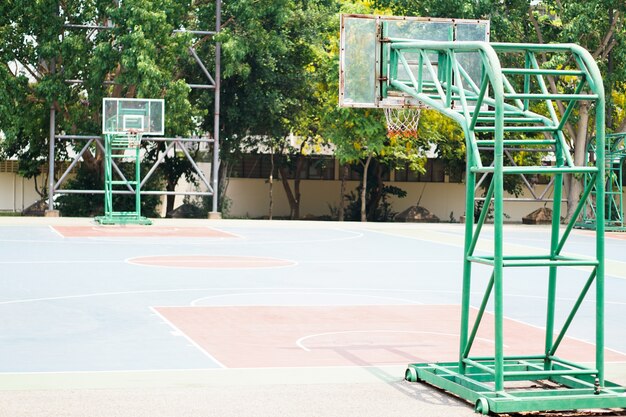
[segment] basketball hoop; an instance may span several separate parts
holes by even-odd
[[[126,134],[127,138],[128,146],[130,148],[137,148],[140,146],[141,142],[141,131],[137,129],[129,129]]]
[[[389,138],[418,138],[418,128],[422,107],[407,107],[405,108],[384,108],[388,134]]]

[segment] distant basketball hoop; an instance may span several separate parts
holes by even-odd
[[[104,156],[104,216],[97,216],[95,220],[102,224],[136,224],[148,225],[152,222],[147,218],[141,215],[141,145],[142,137],[147,135],[159,136],[164,134],[165,108],[164,99],[114,98],[104,98],[102,109],[102,131],[105,137]],[[114,211],[114,193],[129,192],[135,195],[134,210]],[[128,178],[113,160],[124,160],[126,167],[132,167],[133,177]]]

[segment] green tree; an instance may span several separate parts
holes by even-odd
[[[4,94],[11,94],[13,102],[18,103],[14,111],[1,112],[0,129],[6,135],[1,147],[4,157],[19,157],[21,172],[28,176],[36,176],[47,161],[47,141],[50,106],[56,110],[57,130],[70,134],[100,134],[101,97],[139,97],[162,98],[166,99],[166,135],[187,135],[194,126],[192,119],[206,112],[189,100],[189,89],[184,80],[186,74],[179,69],[188,65],[191,60],[187,52],[192,39],[183,34],[172,35],[173,30],[181,26],[191,26],[196,17],[189,0],[165,0],[158,3],[146,0],[125,0],[120,7],[112,0],[97,0],[86,2],[81,0],[47,1],[7,0],[0,5],[0,55],[7,64],[0,73],[0,85]],[[102,179],[102,156],[96,148],[83,153],[83,168],[101,183]],[[168,157],[163,164],[179,175],[189,174],[190,168]],[[88,29],[67,29],[64,24],[82,25],[96,24],[110,29],[96,31]],[[60,159],[67,157],[64,147],[58,147],[56,156]],[[85,81],[80,84],[67,84],[63,79],[77,79]]]
[[[316,105],[317,97],[311,92],[315,75],[315,49],[323,42],[334,2],[322,0],[297,1],[289,0],[267,1],[260,4],[242,0],[225,2],[223,13],[225,24],[219,36],[222,46],[223,55],[222,59],[223,91],[221,106],[223,142],[221,156],[222,161],[221,172],[224,179],[228,174],[229,162],[245,149],[264,148],[276,159],[276,167],[280,168],[282,184],[288,197],[293,218],[298,218],[300,201],[297,177],[293,189],[285,176],[289,162],[297,164],[304,156],[298,147],[288,146],[287,139],[292,133],[314,141],[316,137],[307,120],[309,110]]]
[[[603,72],[608,101],[606,112],[608,128],[615,131],[626,131],[626,122],[622,110],[610,101],[617,91],[618,95],[626,91],[620,80],[626,79],[626,3],[603,0],[591,0],[582,2],[574,0],[542,0],[538,1],[518,0],[495,1],[491,0],[479,0],[471,2],[459,0],[425,0],[418,3],[408,0],[387,1],[379,0],[378,5],[391,7],[398,14],[438,17],[479,18],[491,20],[491,40],[501,42],[546,43],[577,43],[590,51]],[[586,102],[581,102],[577,110],[565,127],[565,132],[575,163],[579,165],[584,164],[586,150],[592,135],[596,111]],[[566,219],[570,217],[578,204],[582,188],[581,179],[569,176],[566,180],[568,199]],[[568,88],[567,81],[549,78],[549,88],[555,94]],[[557,111],[563,114],[567,106],[557,100]],[[543,56],[544,61],[551,57]],[[561,63],[566,66],[571,64]]]
[[[337,107],[338,98],[339,48],[338,27],[335,27],[332,39],[319,54],[321,72],[326,78],[321,78],[315,93],[321,96],[320,102],[325,104],[318,109],[320,115],[322,135],[330,139],[336,148],[336,156],[343,165],[358,164],[362,173],[360,191],[360,219],[365,222],[368,218],[368,211],[372,211],[382,199],[385,188],[381,180],[371,186],[368,200],[368,177],[373,160],[377,168],[374,172],[380,173],[379,167],[385,166],[391,169],[408,165],[415,171],[423,172],[426,155],[432,144],[441,144],[440,151],[447,150],[446,157],[451,158],[460,154],[452,148],[463,146],[461,138],[439,133],[443,124],[449,123],[431,112],[423,112],[417,136],[388,136],[383,111],[375,109],[354,109]],[[369,2],[361,2],[340,2],[341,13],[384,14],[392,14],[388,3],[378,8]],[[338,217],[342,218],[345,189],[342,180],[341,200]],[[340,23],[337,16],[336,24]],[[454,129],[449,127],[448,132]]]

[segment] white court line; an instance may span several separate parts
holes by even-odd
[[[208,227],[208,226],[206,227],[212,230],[215,230],[219,232],[233,236],[233,238],[235,238],[243,240],[247,240],[248,238],[238,233],[229,232],[219,228],[213,227]]]
[[[48,227],[56,234],[62,238],[65,239],[65,236],[57,230],[54,226],[50,225]]]
[[[187,334],[182,331],[175,325],[156,310],[154,307],[150,306],[150,310],[157,316],[159,317],[167,324],[178,334],[182,336],[191,344],[212,361],[216,363],[219,367],[224,368],[228,368],[224,365],[191,338]]]
[[[44,260],[40,261],[30,260],[25,261],[0,261],[0,264],[111,264],[115,263],[122,264],[125,262],[122,260]]]
[[[341,334],[366,333],[402,333],[417,334],[434,335],[459,338],[458,333],[431,332],[427,331],[391,330],[350,330],[346,331],[341,331],[312,334],[302,337],[295,342],[296,346],[310,353],[311,349],[307,348],[303,343],[305,340],[323,336]],[[474,340],[480,340],[491,344],[495,344],[495,340],[477,337]],[[504,347],[510,347],[509,345],[503,344]],[[342,347],[339,345],[335,347]]]
[[[242,238],[243,241],[231,240],[228,238],[221,238],[220,242],[213,240],[206,242],[190,243],[184,242],[183,244],[187,245],[222,244],[232,242],[232,245],[253,245],[282,244],[290,245],[296,243],[317,243],[340,242],[361,238],[365,235],[359,232],[355,232],[351,230],[331,229],[321,229],[324,231],[330,230],[334,232],[346,233],[350,233],[354,236],[350,236],[322,239],[292,240],[251,240],[247,237]],[[102,242],[108,242],[131,243],[124,240],[117,241],[112,239],[104,238]],[[141,242],[142,244],[153,245],[163,245],[163,243],[153,242]],[[101,238],[89,238],[93,240],[97,240]],[[168,242],[168,245],[177,244]],[[231,232],[223,232],[227,234]]]
[[[243,236],[212,227],[207,226],[203,227],[183,227],[161,226],[153,226],[157,234],[152,236],[141,235],[137,236],[120,236],[120,234],[115,235],[121,228],[109,228],[101,226],[92,226],[91,230],[96,231],[100,233],[104,232],[104,236],[75,236],[79,237],[91,239],[103,238],[107,239],[110,237],[105,234],[112,234],[116,237],[145,238],[178,238],[182,239],[189,238],[217,238],[221,239],[234,238],[238,238],[243,239]],[[188,231],[186,230],[193,229],[219,232],[230,236],[222,236],[218,237],[214,236],[172,236],[172,234]],[[144,230],[136,227],[128,230]]]
[[[459,267],[462,267],[462,263],[455,259],[456,260],[322,260],[300,261],[300,264],[368,264],[422,264],[426,263],[441,264],[451,264],[449,263],[459,264]]]
[[[367,260],[347,260],[341,261],[323,260],[297,261],[285,259],[262,257],[257,257],[260,259],[273,259],[266,262],[279,261],[288,262],[291,264],[274,266],[259,266],[258,268],[266,269],[275,268],[282,268],[294,266],[301,264],[421,264],[428,263],[441,264],[458,263],[457,261],[433,260]],[[170,268],[197,269],[202,268],[185,268],[184,266],[172,265],[155,265],[133,262],[134,259],[141,258],[164,258],[176,256],[177,255],[152,255],[148,256],[140,256],[119,260],[41,260],[37,261],[33,260],[21,261],[0,261],[0,264],[75,264],[92,263],[96,264],[105,263],[127,263],[131,265]],[[257,267],[243,267],[239,268],[229,267],[219,267],[207,266],[206,269],[254,269]],[[185,262],[190,264],[207,262],[205,260],[186,260]],[[245,261],[231,261],[241,264],[245,264]],[[179,255],[182,256],[194,256],[192,255]],[[235,255],[225,255],[226,257]],[[200,257],[205,255],[196,255]],[[252,258],[250,256],[245,257]]]
[[[377,288],[357,288],[341,287],[337,288],[331,287],[268,287],[206,287],[204,288],[185,288],[167,289],[124,291],[93,293],[48,297],[0,301],[0,305],[17,304],[36,302],[97,297],[129,295],[177,292],[223,291],[262,291],[266,290],[279,291],[287,291],[291,290],[306,291],[312,290],[317,291],[345,291],[400,292],[431,293],[450,294],[461,294],[460,290],[413,289]],[[546,300],[546,296],[538,296],[519,294],[505,294],[505,296]],[[610,301],[605,301],[605,304],[620,305],[626,305],[626,302]],[[565,298],[557,297],[557,301],[574,301],[574,298]],[[472,295],[483,295],[483,292],[473,290]]]
[[[21,375],[68,375],[77,374],[81,375],[86,374],[101,374],[132,373],[189,372],[214,372],[218,373],[227,372],[227,373],[248,370],[252,371],[259,370],[282,370],[287,371],[295,369],[317,370],[320,369],[369,369],[394,368],[405,365],[400,364],[396,365],[331,365],[286,367],[282,366],[256,367],[229,367],[220,368],[216,367],[210,368],[174,368],[152,369],[138,369],[134,370],[130,369],[114,370],[99,370],[87,371],[83,370],[73,371],[32,371],[18,372],[14,371],[6,372],[0,372],[0,376]],[[620,362],[611,362],[614,363],[622,363]]]
[[[93,293],[37,298],[0,301],[0,305],[17,304],[36,302],[99,297],[146,294],[163,293],[196,292],[207,291],[262,291],[267,290],[274,291],[287,290],[309,291],[307,290],[324,291],[370,291],[379,292],[383,291],[394,292],[430,292],[430,290],[416,290],[373,288],[333,288],[305,287],[301,288],[295,287],[238,287],[206,287],[204,288],[184,288],[168,289],[146,290],[124,291]],[[435,291],[445,293],[461,293],[458,291]]]
[[[321,295],[330,296],[328,295],[352,296],[374,298],[407,302],[414,305],[423,305],[423,303],[414,300],[392,297],[373,295],[368,295],[349,293],[321,292],[312,292],[303,291],[299,292],[261,292],[245,293],[221,294],[203,297],[191,301],[189,305],[194,307],[198,306],[198,303],[204,300],[219,298],[234,297],[254,295]],[[222,305],[210,305],[208,306],[223,307]],[[325,303],[319,306],[327,306]],[[315,306],[316,304],[306,306]],[[285,305],[280,304],[281,307]],[[245,305],[249,307],[249,304]]]
[[[196,267],[187,267],[183,265],[169,265],[147,264],[139,262],[134,262],[135,259],[158,258],[176,257],[178,255],[153,255],[149,256],[143,256],[128,258],[124,260],[124,262],[131,265],[156,268],[164,268],[185,269],[196,270],[200,269],[221,270],[244,270],[267,269],[280,269],[298,266],[298,261],[268,257],[246,256],[244,258],[259,259],[251,262],[260,262],[257,260],[268,260],[267,263],[274,261],[289,262],[288,264],[271,266],[241,266],[237,267],[231,266],[214,267],[216,266]],[[195,261],[184,261],[189,264],[206,262],[206,260],[201,260],[199,259]],[[240,263],[245,263],[245,261],[230,260],[231,262]],[[197,256],[201,257],[206,255],[179,255],[182,256]],[[227,255],[223,257],[227,257],[235,258],[239,256]]]
[[[463,248],[462,236],[457,237],[457,242],[440,239],[427,238],[416,236],[406,235],[395,233],[391,231],[375,230],[371,230],[372,232],[402,238],[434,243],[459,248]],[[616,274],[615,270],[626,271],[626,262],[612,259],[605,259],[605,277],[621,280],[626,280],[626,275]],[[534,247],[522,243],[508,242],[504,242],[504,248],[506,252],[508,246],[521,248],[532,253],[540,253],[545,252],[545,249]],[[560,254],[565,256],[578,257],[584,259],[594,259],[589,255],[566,251]],[[565,268],[569,268],[580,271],[589,272],[591,267],[587,266],[565,266]],[[484,244],[486,240],[493,242],[493,238],[486,237],[482,241]],[[477,248],[477,251],[484,251],[484,250]],[[435,231],[435,233],[446,234],[444,233]]]
[[[506,316],[502,317],[507,320],[510,320],[517,323],[538,329],[543,331],[547,330],[545,328],[540,326],[529,323],[516,319]],[[593,342],[572,336],[568,336],[566,332],[565,337],[594,347],[595,347],[595,343]],[[610,348],[605,345],[604,348],[605,349],[621,355],[626,356],[626,353],[620,351],[615,349]],[[470,306],[471,309],[478,311],[478,308],[474,307],[475,306]],[[493,312],[489,312],[489,313],[493,315]],[[558,330],[560,331],[562,328]]]
[[[334,229],[325,229],[341,232],[354,234],[352,236],[322,239],[298,240],[266,240],[252,241],[245,237],[242,241],[230,238],[209,238],[195,237],[192,239],[207,239],[207,241],[199,242],[190,242],[183,237],[179,238],[180,242],[167,242],[167,246],[206,246],[230,244],[235,245],[257,245],[282,244],[321,243],[337,242],[358,239],[364,237],[363,233],[348,230]],[[163,242],[140,241],[146,237],[130,237],[121,240],[110,238],[87,238],[65,239],[63,243],[68,244],[77,244],[81,245],[88,244],[100,245],[102,244],[131,245],[135,246],[139,243],[147,246],[151,245],[162,246]],[[0,239],[0,242],[11,243],[34,243],[57,244],[62,243],[58,240],[40,240]],[[172,236],[165,236],[156,238],[163,238],[172,239]]]
[[[71,375],[75,374],[79,375],[100,374],[128,374],[155,373],[184,372],[197,373],[201,372],[230,373],[235,373],[239,371],[274,370],[290,372],[295,369],[312,370],[328,369],[329,370],[339,369],[343,370],[358,369],[393,369],[407,366],[403,364],[387,364],[385,365],[331,365],[283,367],[285,366],[251,367],[209,368],[174,368],[152,369],[139,369],[135,370],[131,369],[115,370],[71,371],[54,371],[0,372],[0,376],[27,375]],[[605,363],[612,364],[626,364],[626,361],[605,361]],[[580,362],[585,363],[594,364],[591,362]]]

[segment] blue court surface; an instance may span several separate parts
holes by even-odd
[[[462,268],[463,224],[394,224],[220,220],[157,220],[154,226],[98,226],[90,219],[52,219],[0,218],[0,318],[0,416],[42,415],[277,415],[397,415],[408,407],[416,407],[415,416],[473,415],[472,407],[431,388],[402,381],[404,366],[413,361],[443,361],[456,359]],[[508,330],[505,343],[512,351],[543,345],[539,337],[545,324],[547,269],[507,269],[505,295]],[[626,385],[626,235],[608,234],[606,240],[606,366],[609,379]],[[594,306],[592,299],[584,303],[563,345],[580,361],[593,362]],[[548,247],[549,227],[512,225],[505,230],[505,252],[530,253]],[[559,278],[557,319],[562,323],[589,274],[585,268],[566,268]],[[594,253],[594,237],[587,231],[574,231],[564,253],[583,255]],[[491,270],[476,267],[472,305],[478,307]],[[478,248],[488,249],[492,235],[487,225]],[[487,354],[491,343],[490,328],[479,335]]]

